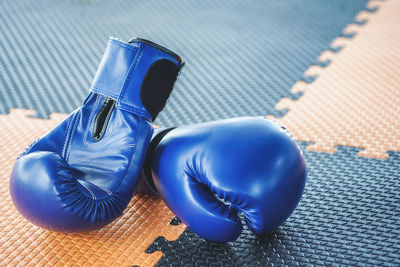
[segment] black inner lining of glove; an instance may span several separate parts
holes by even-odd
[[[146,184],[148,187],[154,194],[159,195],[159,194],[155,186],[152,175],[152,164],[154,160],[154,157],[155,151],[158,145],[164,137],[167,134],[174,129],[176,128],[174,127],[170,127],[172,128],[167,128],[159,130],[158,131],[158,132],[154,134],[151,141],[147,152],[143,170],[144,172],[145,180]]]
[[[131,39],[128,43],[137,42],[141,42],[151,46],[157,49],[166,53],[175,59],[182,65],[181,67],[183,66],[181,57],[174,52],[166,48],[151,41],[141,38],[133,38],[135,39]]]
[[[115,106],[116,101],[114,99],[110,98],[107,97],[102,106],[100,110],[96,116],[94,123],[93,132],[93,140],[98,141],[103,137],[107,127],[110,118]]]
[[[153,122],[161,110],[163,109],[176,81],[179,71],[178,66],[169,60],[165,59],[161,59],[153,63],[150,67],[145,76],[141,86],[141,90],[140,95],[143,106],[147,109],[146,110],[151,114]]]

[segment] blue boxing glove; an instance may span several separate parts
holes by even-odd
[[[33,223],[50,230],[64,232],[82,232],[100,228],[108,224],[121,215],[131,199],[142,169],[145,157],[153,131],[151,124],[165,104],[170,94],[182,64],[180,57],[174,53],[151,42],[141,39],[135,39],[127,43],[111,38],[104,54],[88,95],[82,106],[71,114],[53,130],[37,140],[19,156],[13,168],[10,180],[10,191],[13,202],[21,214]]]
[[[263,235],[275,229],[289,217],[299,202],[305,186],[307,172],[302,152],[290,135],[278,125],[262,117],[245,117],[204,123],[172,129],[157,130],[151,142],[144,169],[144,180],[150,189],[160,194],[170,209],[192,230],[202,237],[210,241],[223,242],[235,240],[242,231],[242,225],[237,213],[242,213],[249,228],[257,235]]]

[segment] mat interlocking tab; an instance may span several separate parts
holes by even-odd
[[[34,111],[15,109],[11,109],[10,114],[6,115],[0,115],[0,146],[1,150],[0,167],[0,266],[9,265],[40,266],[49,264],[63,266],[67,265],[82,266],[130,266],[134,265],[147,266],[153,266],[162,256],[162,252],[156,252],[151,254],[145,253],[146,248],[159,236],[163,236],[169,240],[176,240],[185,229],[184,225],[173,226],[169,223],[174,216],[159,197],[137,194],[133,198],[123,215],[111,224],[100,230],[82,234],[67,234],[51,232],[40,228],[25,220],[17,211],[13,205],[9,193],[9,180],[11,169],[17,156],[26,147],[38,137],[50,130],[64,118],[66,114],[52,114],[48,120],[29,117]]]
[[[303,82],[297,83],[292,89],[292,93],[304,92],[303,96],[295,101],[285,98],[276,105],[276,109],[289,109],[286,115],[276,121],[286,126],[296,139],[315,143],[306,148],[314,151],[335,152],[335,146],[342,145],[364,148],[357,154],[360,156],[382,158],[388,158],[387,151],[400,151],[400,13],[400,1],[392,0],[383,2],[372,1],[370,5],[379,8],[374,14],[363,12],[357,16],[357,20],[367,20],[365,25],[352,24],[345,28],[345,33],[356,33],[353,38],[338,38],[332,43],[332,47],[342,47],[339,52],[335,53],[328,51],[320,55],[320,61],[331,60],[330,64],[325,67],[313,66],[306,71],[306,75],[317,76],[314,82],[307,84]]]

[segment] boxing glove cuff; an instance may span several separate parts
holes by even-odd
[[[171,51],[146,40],[136,38],[127,43],[111,37],[91,86],[91,91],[95,93],[101,94],[114,100],[116,107],[134,113],[152,121],[154,120],[165,105],[168,98],[172,90],[174,83],[183,64],[181,59],[178,55]]]
[[[152,163],[154,159],[154,153],[158,145],[166,134],[167,134],[171,131],[177,127],[171,127],[169,128],[163,128],[155,129],[153,134],[151,140],[146,157],[143,169],[139,183],[136,189],[136,192],[148,193],[156,195],[160,195],[156,188],[153,179],[152,172],[151,167],[152,169]]]

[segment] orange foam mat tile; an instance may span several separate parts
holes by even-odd
[[[315,143],[307,147],[311,150],[325,152],[335,152],[338,145],[364,148],[357,155],[366,157],[383,158],[388,158],[387,151],[400,151],[400,13],[400,1],[396,0],[386,1],[369,1],[369,7],[379,7],[376,13],[362,12],[357,16],[358,20],[368,20],[365,25],[350,24],[343,32],[348,33],[356,33],[355,37],[350,39],[341,37],[333,41],[332,47],[344,46],[338,53],[327,51],[320,56],[319,60],[323,61],[328,59],[332,62],[326,67],[313,66],[306,71],[306,75],[317,75],[316,80],[309,84],[301,82],[294,85],[292,92],[304,91],[304,95],[295,101],[285,98],[276,105],[277,109],[289,109],[285,116],[275,120],[286,126],[296,139]]]
[[[123,215],[111,224],[99,230],[83,234],[67,234],[51,232],[36,226],[23,218],[14,207],[9,194],[9,179],[11,170],[15,160],[21,151],[38,137],[50,130],[67,116],[63,114],[52,114],[49,120],[28,117],[33,111],[18,109],[11,109],[9,115],[0,115],[0,262],[0,266],[7,265],[39,266],[48,264],[63,266],[97,266],[101,265],[110,266],[152,266],[162,257],[162,252],[155,252],[151,254],[145,253],[146,248],[159,236],[163,236],[169,240],[174,240],[179,237],[186,227],[182,224],[175,226],[169,224],[174,216],[160,198],[143,194],[136,194],[133,198]]]

